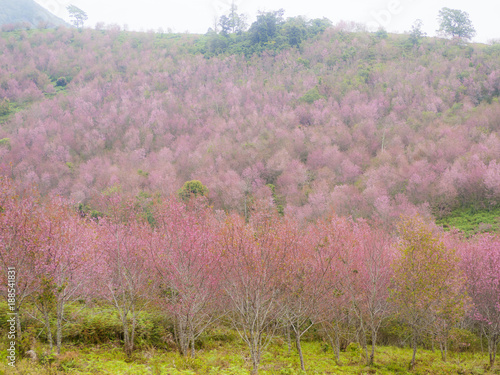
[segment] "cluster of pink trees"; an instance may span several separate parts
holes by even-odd
[[[115,309],[122,323],[124,348],[128,356],[133,353],[138,315],[143,310],[156,309],[173,320],[175,339],[182,354],[195,356],[195,341],[218,320],[230,323],[248,347],[253,370],[257,373],[262,353],[273,337],[284,332],[293,332],[302,369],[306,369],[300,339],[314,325],[330,340],[338,360],[343,340],[358,341],[362,347],[368,364],[374,362],[378,332],[390,316],[409,327],[414,351],[413,365],[418,344],[424,335],[431,335],[441,346],[445,358],[450,330],[465,318],[474,321],[488,339],[491,366],[494,362],[500,328],[500,239],[491,235],[482,235],[467,241],[456,236],[445,237],[417,216],[402,220],[397,233],[387,233],[380,224],[332,216],[305,225],[289,215],[279,216],[271,199],[263,199],[250,205],[247,219],[239,214],[213,210],[202,198],[183,203],[174,198],[164,199],[155,198],[146,204],[124,198],[117,190],[108,190],[100,199],[103,216],[98,219],[86,217],[59,198],[40,198],[34,190],[27,191],[15,186],[11,180],[2,178],[0,182],[0,259],[2,267],[2,289],[4,293],[8,267],[15,267],[17,272],[17,315],[28,313],[42,322],[50,345],[55,329],[57,349],[60,350],[64,335],[65,309],[69,303],[91,299],[105,301]]]
[[[52,314],[56,316],[56,340],[58,353],[61,347],[63,322],[65,318],[65,308],[68,303],[87,294],[86,291],[93,289],[88,275],[92,274],[96,249],[95,228],[89,223],[80,219],[70,205],[58,198],[45,202],[40,201],[38,193],[34,190],[23,190],[19,193],[10,179],[1,178],[0,183],[0,257],[3,271],[12,266],[16,272],[16,288],[15,310],[17,314],[17,333],[21,334],[21,315],[26,302],[30,301],[40,313],[39,320],[43,323],[51,349],[53,344]],[[6,272],[1,272],[2,288],[6,288]]]
[[[55,193],[91,206],[102,190],[118,184],[132,196],[142,192],[171,194],[187,180],[199,179],[209,188],[211,202],[218,208],[244,212],[250,200],[271,195],[269,183],[288,212],[301,219],[315,219],[333,210],[340,214],[375,218],[387,222],[399,219],[399,215],[432,210],[441,216],[460,204],[488,208],[498,205],[500,192],[499,167],[500,138],[498,132],[500,77],[500,63],[496,49],[458,46],[441,40],[428,39],[417,49],[409,50],[394,36],[384,39],[338,27],[303,45],[301,51],[293,49],[274,54],[266,53],[247,58],[233,55],[207,59],[193,52],[196,36],[168,37],[162,35],[108,31],[60,29],[56,31],[4,34],[0,41],[0,100],[9,99],[12,111],[0,128],[0,174],[13,177],[23,185],[38,184],[42,193]],[[59,77],[66,77],[67,87],[56,86]],[[313,91],[312,99],[303,99]],[[64,88],[65,95],[55,93]],[[16,113],[20,105],[26,109]]]
[[[464,250],[463,258],[465,273],[467,277],[468,285],[468,292],[472,302],[472,315],[487,339],[491,366],[494,364],[498,345],[500,341],[500,276],[499,272],[500,268],[500,240],[496,237],[489,235],[484,235],[473,240],[468,243]]]

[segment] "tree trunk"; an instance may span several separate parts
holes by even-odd
[[[254,375],[258,374],[258,369],[259,363],[258,356],[254,349],[252,349],[251,352],[252,370],[252,374]]]
[[[132,325],[129,337],[130,337],[129,348],[130,352],[130,356],[131,356],[134,350],[135,336],[137,320],[134,312],[132,316]]]
[[[260,362],[260,346],[259,337],[258,333],[253,332],[251,335],[250,339],[251,345],[251,353],[252,369],[252,373],[253,375],[258,374],[258,369]]]
[[[59,316],[59,313],[57,319],[56,339],[57,350],[57,354],[60,354],[61,352],[62,338],[62,317]]]
[[[337,332],[335,332],[334,343],[334,350],[336,357],[338,366],[339,365],[341,365],[340,356],[340,334]]]
[[[56,332],[56,336],[57,354],[61,354],[62,338],[62,328],[64,316],[64,300],[60,300],[57,305],[57,311]]]
[[[305,368],[303,354],[302,352],[300,339],[301,337],[299,333],[297,331],[295,335],[296,337],[296,344],[300,360],[302,370],[305,371]]]
[[[292,354],[291,353],[291,338],[290,331],[290,327],[287,323],[286,328],[286,334],[288,349],[288,355]]]
[[[189,340],[191,344],[191,358],[194,358],[195,356],[195,339],[193,330],[191,327],[190,332],[190,338]]]
[[[251,374],[253,375],[257,375],[258,373],[258,364],[259,366],[258,362],[254,356],[252,354],[252,370]]]
[[[178,326],[177,319],[174,318],[174,322],[173,326],[174,332],[174,339],[176,342],[179,350],[182,356],[182,349],[179,338],[178,331]]]
[[[497,338],[495,334],[491,334],[489,338],[488,339],[489,359],[490,365],[490,369],[493,367],[495,362],[497,349]]]
[[[15,311],[16,315],[16,322],[17,330],[16,335],[17,333],[17,338],[20,339],[21,335],[21,322],[20,309],[18,306]]]
[[[372,342],[370,358],[369,357],[368,365],[373,365],[374,363],[374,359],[375,349],[377,337],[377,332],[373,330],[372,331],[371,338]]]
[[[413,347],[413,352],[412,359],[410,363],[409,368],[410,370],[414,370],[413,369],[415,365],[415,360],[417,349],[417,341],[416,337],[413,337],[412,341]]]
[[[124,349],[125,353],[129,358],[128,344],[129,340],[128,333],[129,335],[128,328],[128,324],[127,319],[125,313],[122,317],[122,322],[124,338]]]
[[[439,343],[441,355],[442,357],[442,361],[446,361],[447,359],[447,340],[445,339],[444,341]]]
[[[366,335],[364,331],[364,329],[362,329],[361,332],[360,342],[363,348],[364,353],[366,362],[369,363],[369,358],[367,344]]]
[[[332,337],[326,328],[323,326],[333,350],[336,359],[337,365],[341,366],[340,357],[340,338],[336,331],[334,330],[333,329],[334,335],[334,337]]]
[[[133,319],[132,326],[132,330],[130,330],[129,325],[128,318],[127,314],[123,314],[122,321],[123,328],[124,334],[124,351],[128,358],[132,357],[133,347],[133,343],[135,327],[135,322]]]
[[[47,332],[47,339],[49,343],[50,350],[52,351],[53,349],[53,339],[52,335],[51,328],[48,311],[44,311],[45,324]]]
[[[481,329],[480,332],[480,336],[481,350],[481,354],[484,354],[483,341],[483,329]]]
[[[188,334],[186,330],[186,326],[182,320],[184,318],[181,316],[177,316],[174,323],[174,335],[179,347],[180,354],[183,356],[188,356],[190,348],[190,342]]]

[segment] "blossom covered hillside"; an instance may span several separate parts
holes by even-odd
[[[187,180],[200,180],[208,189],[213,206],[242,212],[253,199],[272,196],[276,204],[300,219],[315,219],[334,210],[340,215],[372,217],[389,222],[403,213],[419,212],[443,216],[460,206],[491,210],[500,204],[500,45],[463,45],[447,40],[428,38],[412,45],[408,36],[353,31],[346,25],[333,27],[296,48],[265,52],[251,56],[224,54],[209,58],[200,52],[199,45],[204,36],[123,32],[116,28],[79,31],[70,29],[1,33],[0,44],[0,172],[26,186],[36,183],[42,194],[53,193],[68,197],[77,203],[92,206],[94,197],[107,188],[119,185],[124,193],[132,195],[167,194],[175,193]]]

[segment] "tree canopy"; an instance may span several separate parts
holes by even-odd
[[[325,18],[309,20],[301,16],[284,18],[284,10],[280,9],[275,11],[259,12],[256,21],[252,23],[248,29],[245,14],[237,14],[237,8],[233,3],[228,14],[220,16],[217,21],[216,30],[210,29],[204,38],[200,38],[197,44],[200,52],[209,57],[226,53],[233,54],[242,54],[248,56],[265,51],[279,51],[291,47],[299,47],[302,42],[324,32],[331,25],[331,21]],[[219,32],[216,31],[220,27]]]
[[[418,19],[413,23],[409,36],[409,40],[410,42],[413,46],[417,46],[420,45],[422,38],[426,36],[426,34],[422,29],[423,24],[422,20]]]
[[[207,196],[208,194],[208,190],[200,181],[196,180],[191,180],[193,181],[189,181],[185,182],[183,186],[178,192],[179,197],[184,201],[188,201],[191,197],[202,196]]]
[[[438,32],[442,33],[447,36],[456,37],[468,40],[475,36],[476,32],[469,18],[469,14],[467,12],[455,9],[452,9],[444,7],[439,12],[438,19],[440,26]]]
[[[72,4],[67,7],[67,9],[72,19],[72,23],[78,28],[82,28],[84,24],[84,23],[88,18],[87,14],[84,11]]]

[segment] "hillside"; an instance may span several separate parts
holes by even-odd
[[[123,32],[116,25],[91,29],[60,28],[49,30],[19,29],[0,33],[0,294],[7,298],[0,305],[0,332],[10,340],[0,343],[0,373],[190,374],[366,374],[497,374],[500,327],[500,233],[481,233],[498,231],[500,210],[500,44],[468,45],[462,41],[362,31],[357,25],[343,24],[332,27],[327,20],[283,19],[281,11],[260,14],[247,31],[228,28],[202,35]]]
[[[500,101],[500,45],[459,45],[449,40],[428,38],[413,46],[407,36],[361,32],[339,25],[300,43],[299,47],[267,51],[252,55],[221,53],[215,56],[204,51],[215,36],[131,33],[114,29],[101,31],[64,29],[50,32],[3,33],[0,42],[0,97],[4,98],[0,140],[0,172],[26,185],[36,183],[43,194],[52,193],[69,197],[76,202],[92,206],[94,196],[107,188],[119,185],[126,194],[173,194],[188,180],[197,179],[207,186],[214,207],[242,211],[254,200],[272,196],[276,204],[301,219],[314,219],[335,210],[338,214],[377,218],[388,223],[403,213],[419,212],[442,217],[456,209],[495,210],[500,200]]]
[[[36,28],[41,26],[51,28],[59,26],[69,26],[65,21],[54,15],[44,8],[32,0],[0,0],[0,27],[7,25],[14,25],[19,24],[25,27]]]

